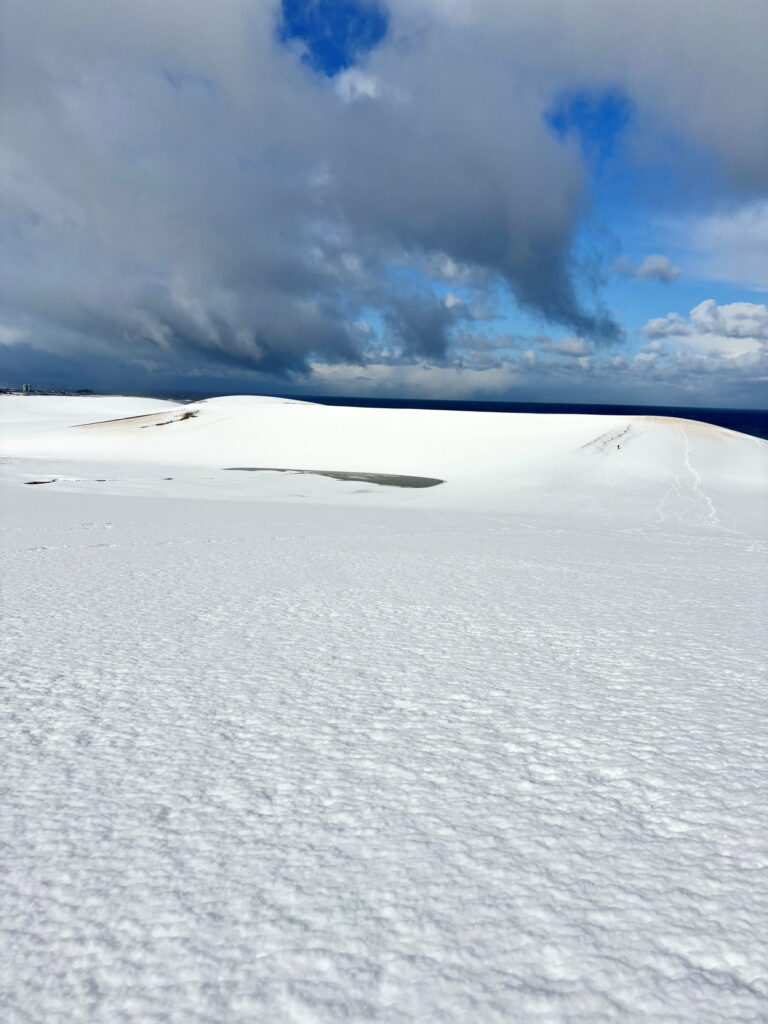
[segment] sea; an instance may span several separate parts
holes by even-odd
[[[643,415],[674,417],[705,422],[768,440],[768,410],[720,409],[679,407],[587,404],[537,403],[377,398],[282,394],[274,396],[329,405],[380,408],[455,410],[470,412],[591,414],[616,416]],[[217,396],[206,394],[165,393],[145,396],[189,403]]]

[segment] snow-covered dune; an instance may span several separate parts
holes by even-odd
[[[0,498],[3,626],[0,673],[0,1020],[49,1024],[340,1024],[519,1024],[569,1022],[728,1024],[768,1020],[768,908],[763,881],[768,857],[766,662],[768,444],[715,427],[672,419],[494,414],[340,408],[273,399],[227,398],[186,405],[135,399],[0,397]]]
[[[72,396],[2,395],[0,399],[0,440],[6,439],[12,434],[26,434],[63,428],[95,420],[139,415],[177,408],[177,403],[163,400],[121,396],[98,396],[76,397]]]
[[[665,418],[580,415],[503,414],[337,407],[262,397],[236,396],[183,405],[161,403],[158,412],[142,399],[89,400],[73,400],[70,413],[58,412],[68,399],[49,400],[66,426],[49,427],[53,414],[42,399],[32,400],[40,411],[39,422],[30,416],[0,444],[1,453],[16,460],[17,473],[55,475],[57,487],[86,486],[91,475],[104,489],[122,493],[145,470],[144,491],[150,478],[172,478],[160,492],[185,494],[196,479],[204,495],[258,500],[269,498],[412,504],[504,511],[523,508],[547,493],[600,514],[609,499],[617,512],[623,503],[653,519],[687,510],[689,518],[716,521],[719,497],[729,504],[739,493],[759,502],[768,482],[768,443],[703,423]],[[386,478],[408,477],[445,481],[427,494],[395,494]],[[286,470],[335,474],[340,479],[303,479],[297,492],[295,479],[283,477]],[[14,398],[5,419],[27,413],[26,398]],[[363,479],[343,480],[350,473]]]

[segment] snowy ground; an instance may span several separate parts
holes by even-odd
[[[0,1019],[11,1022],[429,1022],[433,1024],[547,1021],[759,1022],[768,1019],[768,742],[765,663],[767,443],[691,422],[332,408],[233,398],[188,408],[133,399],[0,398],[0,492],[4,527],[2,708],[0,712]],[[416,490],[309,475],[231,472],[229,466],[422,475],[447,482]],[[70,425],[122,416],[141,418],[94,428]]]

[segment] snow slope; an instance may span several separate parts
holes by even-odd
[[[117,396],[89,396],[85,397],[21,395],[1,395],[0,400],[0,436],[7,441],[10,437],[54,430],[97,420],[125,417],[176,409],[177,403],[162,400]]]
[[[225,397],[185,406],[163,403],[161,412],[143,415],[147,400],[121,399],[120,416],[125,417],[126,402],[137,402],[127,419],[109,415],[106,422],[92,422],[91,400],[73,400],[86,423],[73,427],[69,419],[65,429],[29,431],[25,437],[20,430],[0,441],[0,454],[14,459],[13,479],[25,472],[30,476],[56,476],[57,487],[86,488],[95,478],[101,485],[95,489],[114,493],[146,493],[151,479],[167,485],[172,476],[175,487],[160,486],[159,493],[251,499],[299,498],[356,504],[394,504],[498,511],[524,510],[530,504],[541,513],[542,497],[549,496],[545,504],[571,505],[602,516],[607,502],[614,518],[622,509],[637,519],[639,504],[646,522],[682,519],[716,523],[730,515],[734,500],[736,521],[759,523],[765,511],[768,445],[757,439],[694,421],[650,417],[469,413],[436,410],[389,410],[323,406],[310,403],[257,397]],[[235,468],[411,475],[445,480],[446,484],[416,495],[357,481],[331,483],[277,473],[249,473],[246,477]],[[11,413],[30,399],[16,397]]]
[[[42,424],[0,398],[0,418],[28,420],[2,435],[3,599],[0,838],[4,868],[0,878],[0,1018],[12,1022],[298,1022],[761,1021],[768,1018],[768,838],[766,683],[765,443],[691,422],[344,409],[243,399],[149,409],[125,400],[100,400],[99,417],[143,419],[83,428],[96,402]],[[422,491],[303,475],[230,472],[237,465],[423,475],[447,481]]]

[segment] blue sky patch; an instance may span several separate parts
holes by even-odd
[[[307,48],[304,59],[313,69],[330,77],[354,64],[358,57],[374,48],[386,35],[389,20],[383,10],[374,2],[356,2],[352,0],[282,0],[279,39],[284,42],[296,40],[303,42]]]
[[[601,162],[615,155],[620,138],[632,119],[632,105],[624,93],[618,90],[598,92],[584,90],[564,93],[545,114],[545,121],[557,137],[563,140],[573,136],[578,138],[586,156],[594,161]]]

